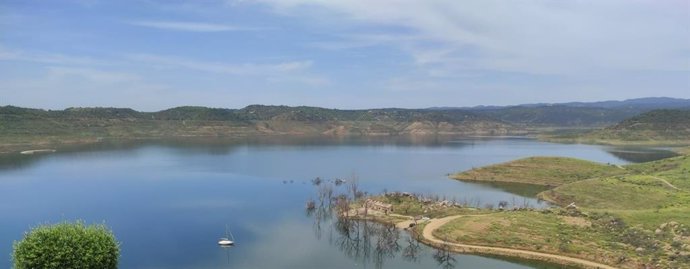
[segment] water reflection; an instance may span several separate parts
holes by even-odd
[[[403,260],[410,262],[417,262],[419,259],[421,254],[422,246],[421,248],[420,243],[417,239],[418,235],[413,232],[410,236],[405,239],[406,243],[405,246],[402,251],[402,256]]]
[[[347,218],[337,218],[334,224],[335,237],[331,239],[331,243],[337,246],[347,257],[364,264],[372,264],[377,268],[383,268],[385,261],[393,259],[401,252],[402,248],[399,243],[401,236],[401,232],[394,225],[377,223],[364,220],[355,220]],[[409,253],[409,257],[418,257],[418,253]],[[408,261],[414,261],[414,259],[408,259]],[[408,245],[405,249],[410,250]]]
[[[373,264],[375,268],[383,268],[386,261],[395,259],[399,254],[403,261],[413,263],[419,260],[422,248],[413,231],[408,235],[402,236],[400,231],[395,225],[375,222],[367,220],[349,218],[350,204],[354,198],[362,198],[362,194],[357,191],[357,181],[350,178],[347,189],[339,188],[339,184],[328,182],[323,184],[320,179],[312,181],[317,190],[317,200],[307,200],[306,205],[306,215],[313,219],[314,235],[321,240],[324,224],[326,222],[329,236],[328,241],[349,258],[362,264]],[[454,268],[455,259],[449,249],[438,249],[434,257],[442,268]],[[404,246],[399,243],[403,241]],[[445,251],[440,254],[438,251]]]
[[[387,146],[404,147],[449,148],[455,149],[479,147],[488,142],[501,140],[495,138],[444,136],[396,136],[374,137],[311,137],[307,136],[301,137],[267,136],[236,138],[210,137],[168,138],[128,140],[104,140],[98,143],[69,145],[58,146],[57,153],[24,155],[18,153],[0,154],[0,170],[7,170],[24,168],[31,165],[40,160],[57,156],[81,155],[93,152],[122,152],[135,150],[146,147],[164,147],[183,154],[227,155],[243,147],[250,146],[254,148],[289,147],[298,147],[302,148],[332,146],[352,146],[383,147]],[[658,148],[628,147],[609,147],[604,150],[622,161],[635,163],[651,161],[678,155],[670,150]],[[511,137],[502,140],[529,144],[534,143],[540,143],[527,138]]]
[[[636,163],[647,162],[671,157],[678,156],[678,154],[672,151],[664,149],[652,148],[638,148],[640,147],[633,148],[623,147],[621,148],[612,148],[605,150],[609,153],[619,158],[629,162]]]
[[[455,268],[456,263],[457,261],[455,258],[452,254],[451,249],[449,245],[444,243],[440,246],[437,249],[433,256],[440,268],[449,269]]]

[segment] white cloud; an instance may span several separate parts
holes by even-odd
[[[307,17],[318,24],[322,21],[339,21],[351,25],[354,32],[366,31],[361,26],[403,29],[413,38],[394,40],[400,49],[409,53],[421,67],[454,70],[488,70],[544,74],[565,74],[595,72],[602,70],[639,70],[684,71],[690,70],[687,59],[690,48],[690,34],[688,18],[689,2],[680,0],[670,1],[631,1],[627,0],[595,1],[511,1],[485,0],[478,1],[436,0],[423,1],[411,0],[382,0],[378,1],[356,0],[259,0],[282,14],[304,15],[313,13],[321,15]],[[353,38],[350,43],[320,43],[321,47],[332,49],[344,49],[371,45],[376,42]],[[331,12],[326,14],[306,11],[316,10]]]
[[[48,67],[48,75],[54,79],[61,78],[74,77],[98,83],[135,83],[143,81],[141,77],[135,74],[123,72],[98,70],[90,68],[59,67]]]
[[[246,27],[222,24],[199,22],[177,21],[130,21],[126,22],[133,25],[166,30],[182,31],[197,32],[213,32],[236,31],[247,31],[264,30],[268,28]]]
[[[0,61],[13,61],[30,62],[48,64],[73,65],[103,65],[106,63],[104,62],[93,58],[67,55],[56,53],[51,53],[11,49],[0,46]]]
[[[165,56],[146,54],[135,54],[126,56],[129,60],[162,69],[169,68],[180,68],[204,72],[236,76],[251,76],[264,77],[266,81],[274,83],[289,82],[313,86],[321,86],[330,84],[330,80],[326,78],[309,72],[313,62],[308,60],[298,61],[289,61],[273,63],[229,63],[201,61],[177,57]]]
[[[292,61],[268,64],[247,63],[239,64],[234,64],[214,62],[199,61],[177,57],[153,55],[149,54],[135,54],[126,56],[129,60],[140,62],[161,68],[185,68],[200,71],[233,75],[261,75],[301,71],[308,69],[312,65],[312,61]]]

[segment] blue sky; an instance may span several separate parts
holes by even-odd
[[[690,98],[690,1],[682,0],[501,1],[487,0],[466,1],[318,0],[241,0],[159,1],[53,0],[49,1],[5,0],[0,3],[0,104],[55,109],[77,106],[116,106],[151,111],[182,105],[239,108],[251,104],[309,105],[336,108],[350,108],[500,105],[541,102],[592,101],[657,96]]]

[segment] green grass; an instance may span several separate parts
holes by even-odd
[[[638,225],[644,228],[652,231],[664,223],[673,222],[681,223],[690,227],[690,207],[684,206],[672,206],[674,207],[669,207],[657,209],[635,210],[592,210],[596,212],[609,213],[621,218],[626,223],[634,225]]]
[[[613,257],[626,256],[634,255],[634,248],[628,247],[611,247],[609,242],[616,240],[613,235],[597,228],[587,218],[561,216],[556,214],[526,211],[509,211],[487,215],[460,217],[434,231],[434,235],[439,238],[446,238],[450,241],[458,243],[504,247],[567,255],[614,264],[618,262]]]
[[[676,203],[688,203],[687,194],[681,191],[675,190],[665,185],[660,181],[650,176],[631,175],[623,176],[590,179],[561,186],[549,191],[542,192],[540,196],[547,200],[558,204],[564,206],[574,202],[577,206],[592,209],[614,209],[618,210],[633,209],[649,209],[660,208],[673,205]]]
[[[688,226],[676,226],[672,229],[666,229],[657,234],[653,233],[654,229],[646,230],[636,226],[610,224],[617,219],[609,214],[597,214],[590,216],[567,216],[564,211],[557,213],[550,213],[531,211],[508,211],[504,212],[474,216],[464,216],[454,220],[434,231],[435,237],[457,243],[503,247],[572,256],[605,263],[624,268],[636,268],[653,260],[658,260],[662,268],[683,268],[686,257],[669,259],[675,250],[668,251],[678,237],[682,243],[690,243],[687,237],[683,237],[681,231]],[[625,221],[633,221],[632,217]]]
[[[530,157],[509,162],[473,169],[452,175],[451,178],[460,180],[498,182],[513,182],[540,185],[557,186],[604,175],[604,176],[622,174],[626,171],[615,166],[602,164],[588,161],[571,158],[557,157]]]
[[[686,155],[678,156],[679,157],[670,158],[652,162],[629,165],[625,168],[631,170],[635,173],[642,174],[650,174],[665,179],[678,188],[685,190],[690,190],[690,156]]]
[[[566,158],[551,158],[541,157],[529,158],[467,171],[454,176],[461,179],[530,183],[557,186],[552,189],[541,192],[538,196],[564,207],[574,202],[578,210],[563,210],[558,214],[523,211],[509,212],[462,217],[451,222],[435,231],[435,236],[460,243],[508,247],[561,254],[599,261],[623,268],[635,268],[651,262],[658,264],[659,268],[686,268],[690,261],[690,156],[684,155],[656,161],[619,167]]]

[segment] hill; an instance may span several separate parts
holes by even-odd
[[[453,110],[465,110],[514,124],[526,127],[547,127],[570,128],[598,128],[614,124],[631,117],[656,109],[690,109],[690,99],[684,99],[661,97],[650,97],[617,101],[583,102],[525,104],[514,106],[482,106],[465,108],[453,107],[430,108],[430,110],[444,111]]]
[[[687,268],[690,258],[690,156],[684,155],[651,162],[621,166],[613,166],[566,158],[534,157],[472,170],[462,174],[506,182],[520,182],[534,184],[546,184],[557,187],[540,193],[538,197],[560,206],[555,213],[551,210],[534,211],[519,209],[501,211],[497,213],[461,215],[434,231],[434,235],[454,243],[495,246],[558,254],[600,262],[620,268]]]
[[[565,141],[571,141],[587,143],[620,144],[648,144],[671,145],[685,145],[690,144],[690,109],[686,110],[676,109],[665,109],[661,110],[655,110],[624,120],[619,123],[603,129],[580,134],[564,135],[547,138],[548,140]]]
[[[531,107],[529,106],[521,106],[493,109],[485,109],[478,111],[472,111],[478,114],[495,118],[504,121],[528,127],[557,127],[580,128],[592,128],[605,126],[619,121],[639,113],[639,111],[634,109],[614,109],[594,107],[576,107],[560,105]]]
[[[559,157],[531,157],[498,164],[473,169],[452,175],[451,178],[459,180],[470,181],[495,182],[509,182],[551,186],[557,186],[602,175],[614,175],[623,173],[623,170],[615,166],[601,164],[593,162],[571,158]]]
[[[146,138],[199,136],[240,137],[263,135],[338,136],[427,135],[490,135],[525,134],[522,129],[501,121],[466,111],[434,111],[419,109],[399,109],[343,110],[312,107],[298,107],[253,105],[240,109],[232,109],[197,107],[178,107],[155,112],[141,112],[126,108],[70,108],[63,110],[43,110],[8,106],[0,107],[0,146],[7,148],[19,148],[33,145],[92,142],[97,140],[111,138]]]

